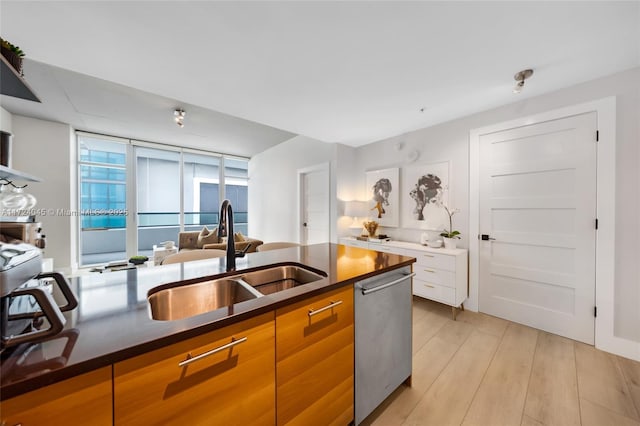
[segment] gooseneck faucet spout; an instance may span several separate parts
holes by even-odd
[[[235,247],[233,223],[233,213],[231,204],[229,200],[225,199],[222,203],[220,213],[218,229],[218,242],[221,242],[221,237],[227,237],[226,258],[226,271],[235,271],[236,267],[235,258]]]

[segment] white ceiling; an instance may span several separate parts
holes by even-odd
[[[98,2],[58,1],[45,2],[4,0],[0,3],[2,36],[19,45],[34,60],[276,128],[330,142],[339,142],[357,146],[579,83],[640,65],[640,2],[552,2],[363,2],[267,2],[159,1]],[[520,95],[511,94],[514,73],[529,66],[536,71]],[[87,98],[87,104],[104,100]]]
[[[24,64],[24,72],[30,85],[43,102],[38,103],[6,96],[0,96],[2,107],[15,114],[71,124],[74,128],[109,135],[182,146],[245,157],[250,157],[295,136],[294,134],[246,120],[125,86],[27,59]],[[175,124],[173,113],[177,106],[186,110],[185,125],[182,129]]]

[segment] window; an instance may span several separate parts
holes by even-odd
[[[200,230],[204,225],[210,228],[217,226],[219,219],[220,193],[219,189],[220,175],[220,157],[186,152],[183,154],[184,210],[184,220],[185,230]]]
[[[235,231],[247,235],[248,221],[247,205],[248,199],[248,159],[229,157],[163,145],[122,140],[78,132],[77,136],[79,149],[78,164],[80,177],[79,196],[82,212],[80,219],[80,246],[79,261],[82,266],[126,259],[135,254],[152,256],[153,246],[167,240],[178,242],[178,232],[183,231],[201,230],[204,225],[210,228],[217,226],[221,201],[226,197],[231,201],[234,212]],[[128,220],[127,212],[136,215]]]
[[[89,264],[119,259],[126,246],[126,237],[125,233],[126,221],[126,145],[112,140],[81,135],[78,139],[79,148],[80,190],[79,196],[80,200],[80,264]]]
[[[247,236],[248,228],[248,160],[225,157],[224,163],[225,198],[230,199],[234,214],[234,232],[241,232]]]
[[[169,240],[177,242],[180,229],[180,218],[181,214],[180,201],[180,153],[176,151],[171,151],[140,146],[135,146],[136,169],[137,235],[137,254],[149,256],[153,256],[153,245]]]

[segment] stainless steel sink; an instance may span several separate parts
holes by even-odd
[[[256,271],[234,275],[215,280],[210,280],[191,284],[181,285],[157,291],[151,290],[148,299],[152,320],[175,320],[189,317],[222,308],[229,307],[239,303],[319,280],[327,276],[324,272],[312,269],[298,263],[297,265],[284,265],[268,267]]]
[[[313,271],[301,265],[297,266],[291,265],[285,265],[260,270],[240,275],[238,278],[247,283],[263,294],[266,295],[323,279],[327,275],[320,271]]]
[[[257,298],[263,296],[250,286],[238,280],[223,278],[225,279],[214,280],[165,289],[152,294],[148,298],[152,319],[159,320],[175,320],[189,317]]]

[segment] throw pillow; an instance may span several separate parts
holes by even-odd
[[[234,242],[242,242],[247,241],[241,232],[236,232],[238,233],[234,233]]]
[[[198,236],[197,243],[197,248],[202,249],[205,244],[209,244],[218,243],[218,236],[217,227],[210,231],[209,231],[205,225]]]

